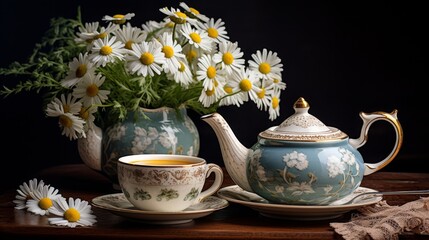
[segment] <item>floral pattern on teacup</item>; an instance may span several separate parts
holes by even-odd
[[[182,168],[151,169],[150,168],[135,170],[134,168],[123,165],[118,166],[122,170],[118,171],[123,173],[118,175],[118,178],[126,179],[127,178],[130,183],[137,184],[143,182],[148,185],[158,185],[162,184],[171,185],[183,185],[190,184],[194,182],[204,182],[206,175],[205,173],[206,169],[205,165],[182,169]]]

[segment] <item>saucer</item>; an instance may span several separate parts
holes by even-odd
[[[337,218],[350,211],[361,207],[377,203],[382,200],[381,196],[377,196],[370,195],[357,201],[352,204],[343,204],[346,202],[357,194],[370,191],[372,192],[377,191],[369,188],[360,187],[347,197],[336,201],[328,205],[298,205],[276,204],[268,202],[267,200],[254,193],[248,192],[244,190],[237,185],[233,185],[227,187],[221,188],[217,193],[218,196],[231,202],[241,204],[257,211],[262,215],[267,217],[280,219],[301,220],[321,220]]]
[[[137,219],[144,222],[154,224],[179,224],[191,222],[194,219],[203,217],[208,215],[215,211],[222,209],[228,206],[228,201],[214,196],[210,196],[204,199],[200,202],[192,205],[183,211],[173,212],[146,211],[135,208],[126,198],[123,193],[117,193],[113,194],[109,194],[96,197],[92,199],[92,205],[95,207],[107,210],[114,214],[128,218]]]

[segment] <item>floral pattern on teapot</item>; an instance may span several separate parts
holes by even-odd
[[[269,162],[263,160],[263,148],[254,148],[249,151],[249,173],[251,185],[258,194],[270,201],[278,201],[283,198],[288,203],[292,203],[306,205],[310,205],[316,202],[322,205],[344,197],[358,187],[363,174],[363,169],[356,159],[355,154],[350,150],[344,147],[337,147],[329,150],[327,157],[316,159],[312,153],[306,153],[297,149],[290,152],[286,152],[282,153],[275,158],[277,163],[276,167],[270,166],[265,167]],[[269,164],[273,164],[273,158],[271,154]],[[326,150],[321,150],[319,154],[325,155]],[[336,185],[332,184],[333,178]]]

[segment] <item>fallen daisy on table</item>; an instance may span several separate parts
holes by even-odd
[[[87,201],[82,200],[78,198],[75,200],[72,198],[68,198],[68,204],[65,198],[58,198],[54,203],[54,207],[49,209],[49,212],[60,217],[53,217],[48,219],[49,223],[54,225],[71,227],[73,228],[77,226],[91,226],[97,222],[96,216],[92,214],[91,206],[89,205]]]
[[[49,223],[53,225],[65,226],[73,228],[77,226],[91,226],[96,222],[96,216],[92,214],[91,206],[85,200],[69,198],[68,201],[59,193],[59,190],[49,185],[46,185],[44,181],[35,178],[23,183],[17,190],[18,193],[13,201],[16,204],[15,209],[19,210],[26,209],[30,212],[41,216],[54,215],[59,217],[52,217],[48,218]]]
[[[49,210],[53,205],[54,201],[61,197],[61,194],[58,193],[59,190],[54,188],[54,187],[47,185],[42,185],[35,189],[29,193],[31,199],[28,199],[26,203],[27,210],[33,213],[40,215],[47,215],[49,214]]]
[[[25,209],[26,207],[27,200],[31,198],[30,194],[39,188],[43,187],[45,185],[43,180],[39,181],[37,181],[39,180],[35,178],[31,180],[30,179],[28,183],[26,182],[19,186],[19,189],[17,189],[17,194],[14,201],[12,202],[16,204],[15,209]]]

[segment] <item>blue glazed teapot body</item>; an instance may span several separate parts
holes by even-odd
[[[286,141],[270,145],[267,145],[265,139],[260,138],[257,144],[252,147],[248,155],[246,169],[249,183],[253,191],[259,195],[272,202],[303,205],[326,204],[344,197],[353,192],[360,184],[363,178],[364,172],[364,163],[361,154],[355,149],[348,144],[348,139],[344,139],[332,142],[313,143],[309,142],[290,142]]]
[[[314,116],[308,113],[309,105],[303,98],[299,98],[294,105],[295,113],[279,125],[270,128],[260,133],[257,142],[249,149],[245,148],[236,138],[225,120],[218,113],[203,116],[203,120],[210,124],[218,137],[226,169],[236,184],[245,190],[253,192],[273,203],[301,205],[327,205],[350,194],[359,187],[364,177],[381,169],[394,159],[402,144],[403,133],[402,128],[397,119],[397,110],[390,113],[381,112],[365,113],[361,112],[360,116],[364,122],[359,139],[350,139],[348,135],[336,128],[327,126]],[[396,140],[394,148],[388,156],[379,162],[370,164],[365,162],[362,156],[357,149],[365,144],[367,140],[367,134],[371,124],[379,120],[384,120],[391,123],[396,133]]]

